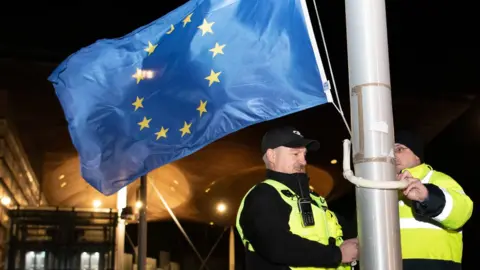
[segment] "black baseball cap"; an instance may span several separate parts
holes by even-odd
[[[282,146],[290,148],[294,148],[305,147],[309,151],[316,151],[320,148],[320,144],[317,140],[305,139],[299,131],[294,128],[289,126],[284,126],[286,127],[276,128],[269,131],[264,135],[262,140],[261,147],[262,154],[266,153],[268,149],[274,149],[278,147]]]

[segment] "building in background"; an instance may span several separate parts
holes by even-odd
[[[38,180],[30,165],[29,161],[15,130],[13,121],[9,109],[8,99],[6,92],[0,91],[0,258],[2,258],[0,265],[0,269],[5,269],[4,264],[4,259],[9,251],[7,247],[10,224],[10,219],[8,213],[8,209],[14,209],[18,207],[36,207],[47,204],[46,200],[41,191],[40,185]]]
[[[21,207],[9,210],[11,222],[8,254],[5,269],[14,270],[58,270],[62,269],[77,270],[114,270],[115,241],[116,229],[118,215],[114,209],[103,209],[99,208],[93,209],[66,208],[54,207]]]

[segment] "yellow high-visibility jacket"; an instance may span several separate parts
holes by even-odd
[[[404,170],[410,172],[413,177],[421,180],[429,192],[428,198],[423,202],[413,202],[404,197],[403,193],[399,198],[399,206],[402,253],[404,265],[404,270],[415,269],[460,269],[463,246],[461,229],[471,216],[473,209],[473,202],[465,193],[462,188],[454,179],[443,173],[433,170],[428,164],[422,164],[416,167]]]
[[[342,230],[334,213],[327,209],[327,204],[325,199],[310,193],[311,200],[315,203],[311,205],[315,222],[314,226],[302,227],[302,216],[298,208],[298,198],[294,196],[295,192],[287,186],[277,181],[269,179],[262,182],[260,185],[266,184],[276,190],[278,195],[285,204],[289,205],[291,210],[287,219],[290,233],[302,238],[307,242],[316,242],[316,245],[323,245],[326,249],[329,245],[340,246],[343,241],[342,237],[343,235]],[[268,256],[265,258],[266,253],[258,254],[255,245],[246,237],[241,223],[240,218],[244,209],[244,203],[249,194],[255,188],[254,186],[245,196],[240,205],[237,216],[236,227],[245,246],[247,254],[247,262],[251,257],[250,263],[247,267],[253,267],[253,269],[282,269],[303,270],[348,270],[352,268],[348,265],[339,263],[338,267],[325,267],[305,266],[307,267],[298,266],[282,265],[277,262],[270,262]],[[278,243],[271,243],[272,250],[277,245],[281,245],[287,250],[289,250],[289,243],[276,242]],[[322,252],[314,255],[319,256],[318,260],[322,260]],[[325,262],[329,261],[333,258],[324,258]],[[275,226],[275,224],[271,224],[267,226]],[[292,249],[291,252],[299,252]],[[334,239],[334,243],[329,242]],[[291,194],[291,196],[284,195]],[[267,215],[270,213],[263,213]]]

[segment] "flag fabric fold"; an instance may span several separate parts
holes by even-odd
[[[71,139],[79,154],[82,177],[104,195],[111,195],[141,176],[159,167],[189,155],[218,139],[248,126],[326,103],[327,99],[324,89],[327,84],[323,74],[323,67],[315,53],[307,20],[301,0],[195,0],[187,3],[153,22],[117,39],[103,39],[71,55],[56,68],[49,78],[53,85],[68,122]]]

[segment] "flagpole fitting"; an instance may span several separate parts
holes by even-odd
[[[404,189],[408,186],[408,182],[406,180],[390,181],[377,181],[361,178],[363,177],[356,177],[351,169],[350,162],[351,162],[350,158],[351,154],[350,150],[351,148],[351,141],[346,138],[343,142],[343,174],[344,178],[351,182],[353,184],[358,187],[364,188],[375,189],[385,189],[389,190],[394,189]]]

